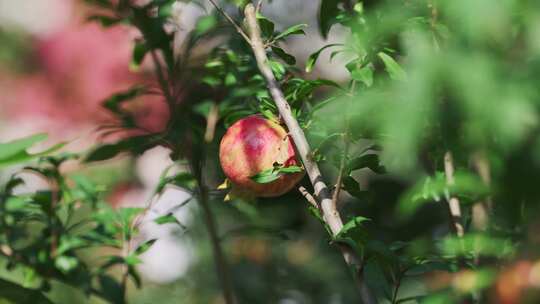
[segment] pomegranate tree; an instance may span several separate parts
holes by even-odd
[[[273,197],[282,195],[291,190],[302,178],[304,174],[302,170],[287,170],[287,168],[298,168],[300,163],[290,137],[282,126],[275,122],[257,115],[252,115],[235,122],[227,131],[221,142],[219,155],[222,168],[231,183],[235,192],[260,197]],[[255,176],[259,176],[266,173],[266,180],[256,180]]]

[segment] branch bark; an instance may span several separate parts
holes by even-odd
[[[459,199],[455,196],[451,196],[448,200],[448,202],[451,218],[450,217],[451,224],[456,233],[457,237],[463,237],[464,233],[464,229],[462,223],[462,216]],[[444,156],[444,164],[446,180],[448,186],[451,186],[455,184],[454,173],[455,169],[454,168],[452,153],[449,151],[447,151]]]
[[[231,280],[229,274],[228,264],[225,258],[218,234],[215,219],[209,204],[207,191],[204,187],[204,185],[198,184],[201,188],[200,201],[204,214],[204,218],[207,229],[209,233],[212,247],[214,260],[217,270],[223,293],[225,304],[234,304],[235,302],[234,294]]]
[[[334,237],[341,231],[343,224],[339,213],[335,207],[329,190],[323,179],[319,168],[317,164],[310,156],[311,150],[304,133],[297,121],[292,114],[291,109],[282,92],[278,84],[268,63],[266,52],[261,36],[260,29],[257,22],[255,8],[252,3],[245,6],[245,15],[249,32],[250,41],[250,45],[254,53],[257,63],[259,69],[266,81],[268,89],[275,103],[282,118],[286,125],[298,151],[304,167],[314,189],[315,196],[318,200],[319,206],[322,211],[324,220],[329,227]],[[347,264],[355,269],[358,277],[359,288],[364,303],[376,303],[364,282],[362,276],[362,263],[351,248],[341,244],[339,247]]]
[[[310,204],[314,207],[318,209],[319,209],[318,203],[317,202],[313,196],[309,193],[305,187],[301,186],[298,189],[299,191]]]
[[[474,228],[478,230],[482,231],[486,230],[488,221],[488,215],[492,207],[492,200],[490,195],[483,200],[477,202],[473,205],[472,210],[472,223]],[[485,186],[490,187],[491,181],[491,173],[489,161],[486,157],[484,152],[476,152],[472,157],[473,167],[480,177]]]

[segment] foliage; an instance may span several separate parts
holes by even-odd
[[[167,30],[175,0],[154,0],[139,6],[130,1],[86,0],[100,8],[100,14],[89,17],[105,26],[130,26],[142,35],[134,42],[132,67],[140,67],[147,59],[155,69],[156,83],[131,88],[105,99],[103,105],[117,120],[102,131],[108,134],[119,132],[121,139],[95,147],[85,155],[55,154],[63,143],[39,153],[28,153],[27,148],[44,139],[44,134],[0,144],[0,166],[38,161],[23,169],[43,177],[51,186],[49,190],[20,194],[14,191],[24,181],[15,173],[4,184],[0,194],[0,250],[9,268],[27,273],[15,288],[0,288],[0,299],[31,294],[47,303],[45,294],[56,280],[113,303],[127,302],[127,277],[138,287],[143,286],[136,267],[141,261],[139,256],[151,248],[155,238],[134,246],[138,220],[148,209],[128,208],[112,209],[103,199],[104,190],[84,176],[67,174],[60,169],[64,163],[78,157],[85,164],[109,160],[123,153],[136,156],[157,146],[167,147],[174,162],[187,164],[188,171],[175,174],[164,172],[155,193],[160,194],[168,183],[188,190],[202,211],[200,225],[189,232],[196,238],[210,236],[210,246],[203,238],[196,246],[201,253],[200,267],[208,265],[211,250],[219,269],[221,248],[232,259],[230,283],[239,303],[266,303],[291,298],[297,302],[327,303],[338,293],[337,304],[358,301],[353,281],[330,245],[349,246],[359,255],[365,280],[379,302],[392,303],[487,303],[502,292],[498,285],[506,269],[523,259],[538,259],[537,239],[540,166],[538,120],[540,93],[536,80],[540,75],[539,5],[531,1],[504,0],[495,4],[486,0],[351,1],[343,0],[322,0],[319,12],[319,31],[325,38],[336,23],[350,31],[345,43],[334,43],[314,50],[303,65],[287,49],[289,36],[305,34],[306,23],[280,29],[270,18],[257,14],[271,67],[295,116],[313,148],[310,156],[322,166],[324,179],[330,184],[340,177],[336,188],[345,225],[336,237],[326,234],[321,210],[303,203],[298,192],[270,200],[222,202],[225,193],[215,190],[224,178],[217,164],[217,145],[225,129],[240,118],[256,113],[277,121],[280,117],[247,43],[217,10],[200,18],[179,51],[173,47],[174,33]],[[141,128],[124,106],[136,98],[159,92],[170,111],[166,128],[156,133]],[[322,60],[335,60],[340,53],[349,56],[344,66],[351,77],[344,84],[310,75]],[[274,168],[251,177],[264,184],[301,167]],[[99,257],[103,262],[90,264],[80,252],[107,247],[115,248],[114,255]],[[211,290],[216,289],[212,273],[196,270],[190,280]],[[194,302],[211,302],[211,295],[184,282]],[[174,224],[185,228],[170,212],[154,220],[158,224]],[[462,217],[448,217],[449,201],[458,200]],[[214,39],[220,39],[220,45],[209,51],[204,47]],[[453,235],[456,224],[464,226],[464,235]],[[217,237],[215,213],[223,233]],[[241,9],[241,3],[224,4]],[[315,244],[306,250],[306,239]],[[301,254],[317,251],[308,258]],[[1,280],[0,285],[16,284]],[[296,236],[287,240],[290,230]],[[240,25],[242,16],[234,16]]]

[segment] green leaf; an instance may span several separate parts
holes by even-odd
[[[267,170],[262,171],[255,175],[249,178],[254,181],[254,182],[262,184],[269,183],[274,181],[278,179],[281,175],[272,168]]]
[[[130,266],[128,268],[128,273],[131,278],[135,284],[136,288],[140,288],[142,284],[142,281],[140,277],[135,268],[136,267]]]
[[[83,162],[89,162],[102,161],[110,159],[114,157],[123,152],[130,151],[137,154],[140,154],[149,149],[155,146],[155,144],[159,141],[159,137],[153,134],[148,135],[136,136],[121,140],[115,143],[102,145],[89,152]]]
[[[338,6],[340,2],[343,2],[343,0],[322,0],[318,15],[319,23],[319,28],[321,33],[324,38],[327,38],[328,33],[332,25],[336,22],[336,18],[340,11]]]
[[[353,171],[365,168],[370,168],[373,172],[381,174],[386,173],[384,166],[380,165],[379,155],[375,154],[367,154],[359,157],[353,158],[355,159],[350,160],[347,166],[347,171],[349,175]]]
[[[109,16],[103,15],[93,15],[87,18],[88,21],[93,21],[98,22],[104,27],[110,27],[115,25],[125,20],[122,20],[124,19]]]
[[[157,240],[158,239],[151,239],[144,242],[137,247],[134,252],[135,255],[138,256],[144,253],[149,250],[152,246]]]
[[[157,193],[161,193],[165,188],[169,184],[184,188],[187,190],[193,190],[196,185],[196,181],[192,174],[186,172],[182,172],[175,175],[162,177],[155,191]]]
[[[237,84],[237,80],[236,76],[232,73],[227,73],[225,77],[224,84],[226,86],[233,86]]]
[[[139,85],[135,85],[128,89],[114,94],[102,102],[102,106],[108,110],[115,114],[121,115],[125,114],[121,107],[124,102],[131,100],[137,97],[146,93],[146,87]],[[149,51],[144,44],[138,43],[135,47],[134,52],[134,56],[133,60],[136,61],[135,54],[138,47],[140,48],[139,52],[143,52],[142,48],[144,48],[144,52]],[[138,61],[137,62],[139,65],[143,58],[137,58]],[[138,54],[138,56],[144,56],[144,54]]]
[[[29,154],[26,150],[37,142],[45,140],[48,136],[45,134],[37,134],[31,136],[5,143],[0,143],[0,167],[26,162],[36,158],[50,154],[64,147],[68,143],[62,142],[57,144],[43,151],[37,153]]]
[[[160,225],[167,224],[175,224],[179,226],[183,229],[185,230],[186,228],[172,213],[168,213],[168,214],[161,216],[155,219],[154,222]]]
[[[426,260],[428,261],[421,261],[416,265],[411,267],[406,271],[406,275],[408,276],[423,275],[423,274],[435,271],[442,271],[451,272],[452,270],[452,266],[447,263],[440,261],[432,261]]]
[[[363,83],[368,87],[371,87],[373,83],[373,70],[369,66],[365,66],[364,68],[358,69],[353,70],[351,74],[352,79],[359,81]]]
[[[298,166],[290,165],[292,166],[285,167],[281,167],[277,169],[277,172],[282,173],[298,173],[303,171],[303,168]]]
[[[107,259],[105,263],[98,268],[102,271],[105,271],[111,267],[115,265],[122,264],[124,264],[125,261],[123,257],[119,256],[109,256],[105,258]]]
[[[420,207],[429,202],[447,200],[452,196],[467,198],[469,200],[462,200],[462,203],[478,200],[489,193],[489,189],[476,175],[462,171],[457,171],[454,175],[455,182],[450,187],[447,183],[446,178],[443,172],[436,172],[434,176],[428,176],[422,179],[403,195],[398,205],[398,210],[402,216],[409,217]]]
[[[356,216],[343,225],[342,229],[340,231],[337,235],[342,237],[346,235],[351,233],[355,233],[355,230],[357,230],[361,228],[363,222],[370,221],[371,219],[360,216]]]
[[[168,0],[160,5],[159,4],[158,12],[158,16],[161,18],[169,18],[172,16],[173,10],[173,6],[176,1],[172,0]]]
[[[136,42],[134,47],[133,50],[132,56],[132,60],[130,64],[130,67],[134,69],[138,69],[143,60],[145,56],[149,50],[145,43],[141,41],[137,42]],[[133,96],[134,97],[137,95]]]
[[[216,27],[218,23],[218,21],[215,16],[211,15],[207,16],[200,17],[196,24],[194,31],[195,34],[199,36],[205,34],[209,31]]]
[[[144,208],[132,207],[121,207],[117,212],[119,216],[121,221],[125,224],[128,225],[134,220],[134,218],[145,210]]]
[[[60,271],[64,273],[68,273],[72,270],[76,268],[78,266],[79,262],[77,258],[69,256],[58,256],[55,260],[55,265]]]
[[[9,281],[0,278],[0,303],[5,304],[53,304],[53,302],[43,295],[40,291],[32,289],[25,288],[19,285]]]
[[[368,198],[368,192],[366,191],[362,191],[358,183],[353,177],[349,176],[345,176],[343,179],[343,186],[345,191],[346,191],[351,195],[359,199],[363,200]]]
[[[346,223],[344,224],[342,228],[338,233],[333,239],[334,242],[339,242],[347,244],[351,248],[362,258],[364,251],[364,244],[366,240],[367,234],[362,228],[362,223],[371,220],[362,216],[358,216],[351,219]]]
[[[127,148],[121,143],[117,143],[115,144],[108,144],[102,145],[98,147],[89,153],[90,154],[86,157],[85,162],[90,162],[101,161],[113,158],[121,152],[125,151]]]
[[[290,65],[294,65],[296,64],[296,60],[295,57],[285,52],[282,48],[277,47],[273,47],[271,48],[274,54],[280,58],[286,63]]]
[[[268,183],[272,182],[276,180],[284,174],[290,174],[302,172],[304,170],[298,166],[290,166],[286,167],[278,166],[273,168],[262,171],[255,175],[250,178],[254,181],[261,184]]]
[[[87,241],[81,238],[75,236],[69,235],[62,235],[60,239],[60,243],[57,249],[56,254],[61,255],[67,252],[78,249],[86,247],[89,243]]]
[[[141,264],[142,262],[142,261],[138,256],[134,254],[130,254],[124,259],[124,263],[127,265],[131,266],[135,266]]]
[[[335,43],[337,44],[329,44],[324,46],[314,53],[311,54],[308,58],[306,64],[305,71],[308,73],[312,71],[313,67],[318,59],[320,55],[325,49],[336,46],[343,46],[343,44],[339,44]]]
[[[383,62],[390,77],[391,78],[395,80],[399,80],[401,81],[405,80],[407,76],[405,72],[397,62],[391,57],[385,53],[379,51],[378,55],[381,59]]]
[[[48,136],[44,133],[41,133],[4,143],[0,143],[0,161],[2,161],[20,153],[25,151],[36,143],[46,140]]]
[[[100,292],[104,295],[104,297],[112,303],[125,303],[124,294],[122,286],[114,278],[109,275],[105,274],[98,274],[98,280],[100,288]]]
[[[274,60],[269,59],[268,62],[269,66],[271,67],[272,71],[277,79],[280,79],[285,75],[286,71],[285,67],[280,63]]]
[[[297,35],[301,34],[305,35],[305,33],[303,29],[305,27],[307,27],[307,24],[296,24],[298,25],[294,25],[288,28],[282,32],[275,36],[274,40],[278,41],[278,40],[286,38],[288,36],[293,35]]]
[[[269,38],[273,36],[275,25],[274,27],[274,23],[259,13],[257,13],[256,17],[258,21],[262,34],[267,38]]]
[[[487,235],[488,234],[476,233],[469,233],[462,237],[448,237],[443,240],[441,244],[441,248],[444,254],[454,256],[468,256],[472,255],[491,256],[501,258],[510,257],[516,253],[516,249],[515,246],[510,239],[506,239]]]

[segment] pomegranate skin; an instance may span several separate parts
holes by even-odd
[[[251,177],[265,170],[273,168],[274,163],[282,164],[286,167],[300,164],[297,157],[292,141],[284,128],[276,123],[257,115],[252,115],[235,122],[227,131],[221,141],[219,155],[222,168],[225,174],[233,185],[233,191],[259,197],[274,197],[282,195],[291,190],[304,176],[304,172],[288,174],[284,174],[274,181],[262,184],[254,182]]]

